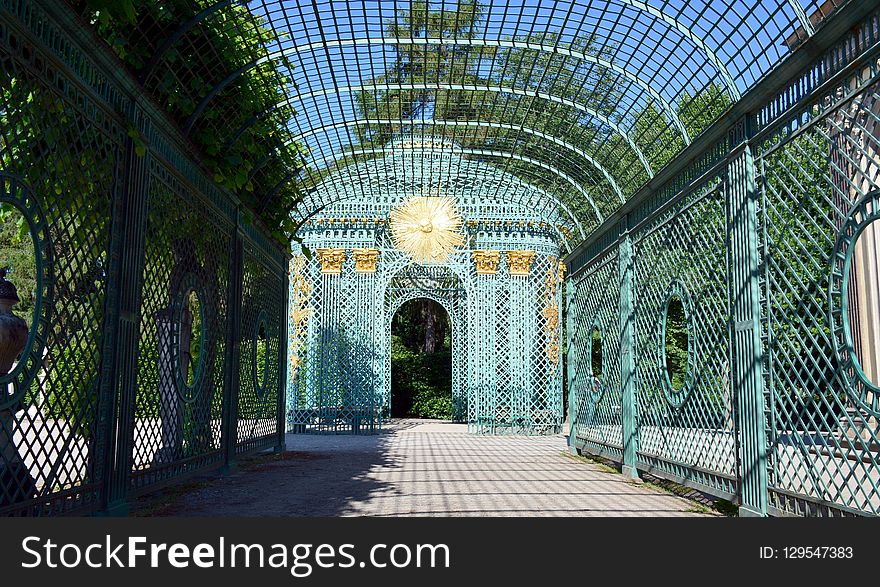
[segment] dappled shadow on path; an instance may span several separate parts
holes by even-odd
[[[285,516],[326,517],[351,515],[353,504],[366,502],[394,491],[391,484],[373,479],[369,474],[371,470],[399,468],[398,459],[389,457],[387,449],[395,427],[370,435],[301,434],[287,436],[287,451],[280,454],[260,455],[242,460],[237,470],[226,476],[216,475],[200,478],[191,483],[143,498],[134,505],[132,515],[169,516],[230,516],[263,517]]]
[[[394,420],[381,433],[361,436],[308,434],[288,435],[286,453],[256,457],[242,462],[239,471],[224,477],[213,477],[194,487],[172,490],[165,498],[139,504],[137,514],[175,516],[296,516],[317,517],[358,516],[674,516],[706,513],[689,502],[669,493],[633,485],[621,475],[568,453],[564,437],[557,435],[542,437],[506,436],[477,436],[467,433],[467,425],[436,421]]]

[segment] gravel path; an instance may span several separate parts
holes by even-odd
[[[141,504],[140,514],[186,516],[673,516],[696,515],[692,502],[671,494],[626,482],[621,475],[609,472],[598,465],[570,456],[563,436],[539,437],[494,437],[469,435],[464,425],[403,419],[387,426],[381,434],[366,436],[334,435],[287,435],[287,453],[257,459],[231,475],[202,483],[192,490],[168,495],[146,508]]]

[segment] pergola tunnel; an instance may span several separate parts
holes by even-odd
[[[472,440],[548,443],[567,433],[570,451],[612,459],[632,479],[647,472],[734,502],[742,515],[880,515],[880,3],[876,0],[563,0],[355,0],[2,0],[0,12],[0,515],[124,514],[139,496],[200,473],[232,469],[245,454],[284,449],[288,440],[334,439],[301,434],[381,434],[400,416],[421,416],[466,424]]]

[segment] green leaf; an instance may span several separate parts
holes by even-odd
[[[86,0],[86,3],[90,10],[99,13],[102,22],[106,27],[110,19],[124,23],[132,23],[135,21],[136,13],[134,2],[136,0]]]

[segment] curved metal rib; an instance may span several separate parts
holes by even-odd
[[[543,99],[571,107],[587,114],[601,121],[618,134],[627,142],[634,152],[650,178],[654,175],[647,158],[635,142],[621,126],[599,112],[589,107],[565,98],[537,91],[490,85],[465,84],[423,83],[411,84],[373,84],[342,86],[321,89],[296,95],[276,105],[276,108],[312,97],[322,95],[370,90],[444,90],[479,91],[510,94]]]
[[[640,10],[657,18],[674,28],[703,52],[717,70],[724,80],[728,90],[734,100],[739,100],[741,95],[732,76],[726,66],[708,46],[703,39],[696,35],[691,29],[660,9],[637,0],[609,0]]]
[[[603,222],[604,217],[599,210],[594,200],[587,190],[566,173],[544,162],[529,157],[506,152],[471,148],[456,148],[456,152],[465,154],[491,156],[522,161],[544,169],[556,175],[571,185],[577,192],[583,196],[593,211],[599,223]],[[325,157],[313,160],[317,163],[329,162],[333,163],[348,157],[373,154],[384,155],[401,152],[392,148],[372,148],[370,149],[356,149],[335,157]],[[563,209],[577,227],[580,234],[584,239],[586,234],[581,223],[566,205],[556,197],[542,189],[532,185],[520,178],[514,175],[519,181],[533,189],[539,190],[550,198]]]
[[[789,5],[791,6],[803,29],[808,37],[814,34],[815,30],[811,22],[800,4],[797,0],[788,0]]]
[[[212,88],[200,102],[185,122],[182,129],[185,136],[189,135],[196,121],[212,99],[221,91],[233,81],[246,72],[263,63],[270,60],[268,57],[262,57],[247,64],[232,72]]]
[[[234,3],[246,5],[254,0],[220,0],[219,2],[204,9],[188,20],[183,22],[169,37],[165,39],[157,49],[143,70],[139,78],[140,82],[145,85],[164,56],[184,35],[197,25],[222,9]]]
[[[658,103],[682,136],[686,145],[690,143],[691,139],[683,123],[671,103],[658,92],[648,83],[626,68],[602,58],[568,48],[540,43],[498,39],[454,39],[452,44],[459,45],[481,47],[495,47],[534,50],[542,52],[570,56],[585,62],[596,64],[623,76],[643,89]],[[437,37],[421,37],[405,38],[385,36],[357,39],[330,40],[303,44],[268,53],[274,58],[333,47],[380,44],[387,45],[436,45],[449,44],[450,40]]]
[[[421,123],[426,125],[460,127],[482,127],[497,128],[524,132],[551,142],[575,153],[586,160],[602,173],[611,186],[621,203],[626,202],[622,191],[610,173],[597,161],[589,154],[575,146],[559,138],[525,126],[484,121],[431,120]],[[281,146],[285,146],[289,144],[330,129],[367,124],[394,124],[405,125],[413,122],[401,119],[364,118],[351,121],[345,121],[316,128],[292,137]]]

